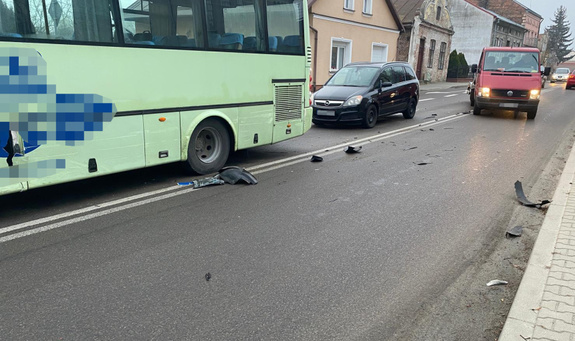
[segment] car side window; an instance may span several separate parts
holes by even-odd
[[[381,72],[380,79],[381,80],[384,82],[392,82],[392,71],[390,67],[386,68]]]
[[[392,69],[392,79],[394,84],[397,83],[399,83],[405,81],[406,77],[405,76],[405,72],[403,66],[393,66]]]
[[[404,68],[406,72],[406,79],[408,80],[412,80],[416,79],[416,76],[413,70],[409,67],[404,67]]]

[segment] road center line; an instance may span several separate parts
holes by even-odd
[[[0,228],[0,234],[3,234],[39,225],[74,216],[81,215],[81,216],[20,232],[11,234],[0,238],[0,243],[42,232],[106,215],[184,194],[194,191],[194,188],[179,186],[172,186],[162,189],[136,195],[60,214]],[[337,152],[341,152],[341,149],[350,144],[357,146],[365,145],[425,127],[434,126],[466,116],[462,114],[455,114],[432,121],[410,126],[392,131],[324,148],[314,151],[283,159],[266,163],[248,168],[248,170],[254,174],[258,174],[293,165],[302,162],[307,161],[310,156],[315,155],[329,155]],[[143,200],[138,201],[96,212],[85,215],[82,214],[132,201],[143,199]],[[145,200],[144,198],[154,196]]]
[[[452,94],[444,96],[445,97],[449,97],[458,96],[458,94]]]
[[[425,99],[420,99],[419,102],[430,101],[428,100],[433,100],[436,98],[427,98]]]

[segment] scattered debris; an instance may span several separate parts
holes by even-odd
[[[246,184],[257,184],[258,182],[256,178],[250,173],[246,170],[242,168],[235,166],[229,166],[231,167],[226,167],[221,170],[215,177],[221,179],[227,183],[231,184],[235,184],[239,182],[242,182]]]
[[[212,177],[203,178],[194,180],[190,182],[178,182],[177,184],[181,186],[186,186],[193,185],[194,188],[199,188],[214,185],[221,185],[225,183],[234,184],[238,183],[253,184],[257,184],[258,182],[256,178],[250,173],[246,170],[242,168],[235,166],[230,166],[222,169],[219,173]]]
[[[404,149],[404,151],[416,149],[419,147],[409,147],[411,148]]]
[[[322,162],[323,160],[323,158],[319,156],[315,155],[314,154],[311,158],[311,162]]]
[[[519,226],[516,226],[506,232],[506,238],[519,237],[523,234],[522,233],[523,227],[518,225]]]
[[[522,205],[530,207],[535,207],[540,209],[543,206],[552,202],[548,200],[544,200],[538,203],[534,203],[528,200],[525,195],[520,181],[516,181],[515,183],[515,187],[516,193],[518,199],[521,203]]]
[[[415,163],[415,164],[420,166],[425,165],[431,164],[432,163],[425,162],[421,162],[419,163]]]
[[[357,148],[350,145],[344,148],[344,152],[349,154],[358,153],[361,151],[362,147],[363,146],[360,146]]]
[[[211,177],[200,179],[194,180],[190,182],[179,182],[178,185],[184,186],[193,185],[194,188],[199,188],[214,185],[220,185],[224,184],[224,181],[214,176],[215,177]]]
[[[432,128],[430,128],[429,131],[434,131],[434,129]]]
[[[509,283],[507,281],[501,280],[493,280],[489,282],[488,281],[487,286],[506,285]]]
[[[205,277],[206,281],[210,281],[211,277],[211,275],[208,271],[208,273],[206,273],[204,277]]]

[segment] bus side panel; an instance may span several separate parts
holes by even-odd
[[[143,118],[145,133],[144,133],[146,160],[146,166],[151,166],[180,160],[180,147],[181,143],[180,138],[180,115],[178,111],[174,113],[152,114],[145,114]]]
[[[73,146],[67,145],[63,142],[52,142],[41,146],[30,154],[30,158],[36,160],[65,159],[65,169],[58,169],[55,173],[45,177],[29,179],[29,189],[33,188],[119,172],[145,167],[142,115],[135,116],[115,117],[110,123],[104,124],[103,131],[93,132],[92,139],[78,142]],[[89,170],[90,158],[96,161],[97,169]]]
[[[271,105],[267,105],[265,106],[243,107],[239,108],[239,123],[238,134],[237,149],[244,149],[260,145],[272,144],[273,106]]]

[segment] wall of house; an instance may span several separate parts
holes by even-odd
[[[316,89],[320,88],[334,73],[330,68],[331,63],[332,43],[334,39],[349,42],[351,49],[350,62],[365,61],[371,61],[372,55],[372,49],[374,44],[387,46],[387,61],[397,61],[396,53],[399,34],[399,29],[385,1],[373,1],[372,15],[363,14],[363,1],[355,0],[355,8],[353,12],[343,8],[344,0],[317,0],[310,10],[310,24],[317,32],[317,52],[315,48],[315,40],[316,33],[312,30],[310,31],[312,46],[312,67],[314,67]]]
[[[372,1],[372,15],[366,15],[362,13],[363,9],[363,0],[354,0],[354,10],[351,11],[344,9],[344,0],[317,0],[312,7],[311,12],[316,13],[335,18],[352,21],[365,24],[383,27],[394,30],[398,29],[389,7],[387,5],[386,1],[380,0],[376,0]]]
[[[525,35],[524,45],[537,47],[536,46],[540,28],[540,18],[532,13],[520,4],[512,0],[467,0],[471,3],[488,9],[519,24],[524,26],[528,31]]]
[[[452,39],[451,51],[455,50],[459,53],[463,53],[468,64],[478,63],[483,47],[487,47],[491,45],[491,41],[493,26],[493,16],[479,9],[463,0],[451,0],[450,8],[453,27],[455,32]]]
[[[427,0],[422,3],[420,10],[422,14],[415,16],[411,32],[407,31],[403,33],[400,42],[409,41],[408,57],[407,60],[417,72],[420,79],[426,82],[438,82],[446,80],[448,62],[451,45],[452,26],[450,10],[447,4],[446,0]],[[421,39],[425,39],[425,48],[421,67],[420,69],[418,64]],[[435,40],[435,49],[433,54],[431,68],[429,62],[431,40]],[[442,42],[446,43],[446,47],[441,67],[439,64]],[[405,45],[400,43],[400,49],[397,55],[402,57],[406,54]],[[440,7],[441,11],[438,16],[438,7]]]
[[[420,17],[415,17],[411,37],[411,45],[408,62],[413,66],[416,71],[418,70],[418,56],[421,38],[425,38],[425,47],[421,70],[421,80],[428,82],[438,82],[445,81],[447,76],[447,70],[449,55],[451,48],[451,35],[442,31],[437,30],[431,26],[421,22]],[[443,61],[442,70],[439,65],[439,58],[441,45],[442,41],[446,43],[446,49]],[[431,67],[429,67],[429,62],[431,39],[436,41],[434,54],[433,54]]]

